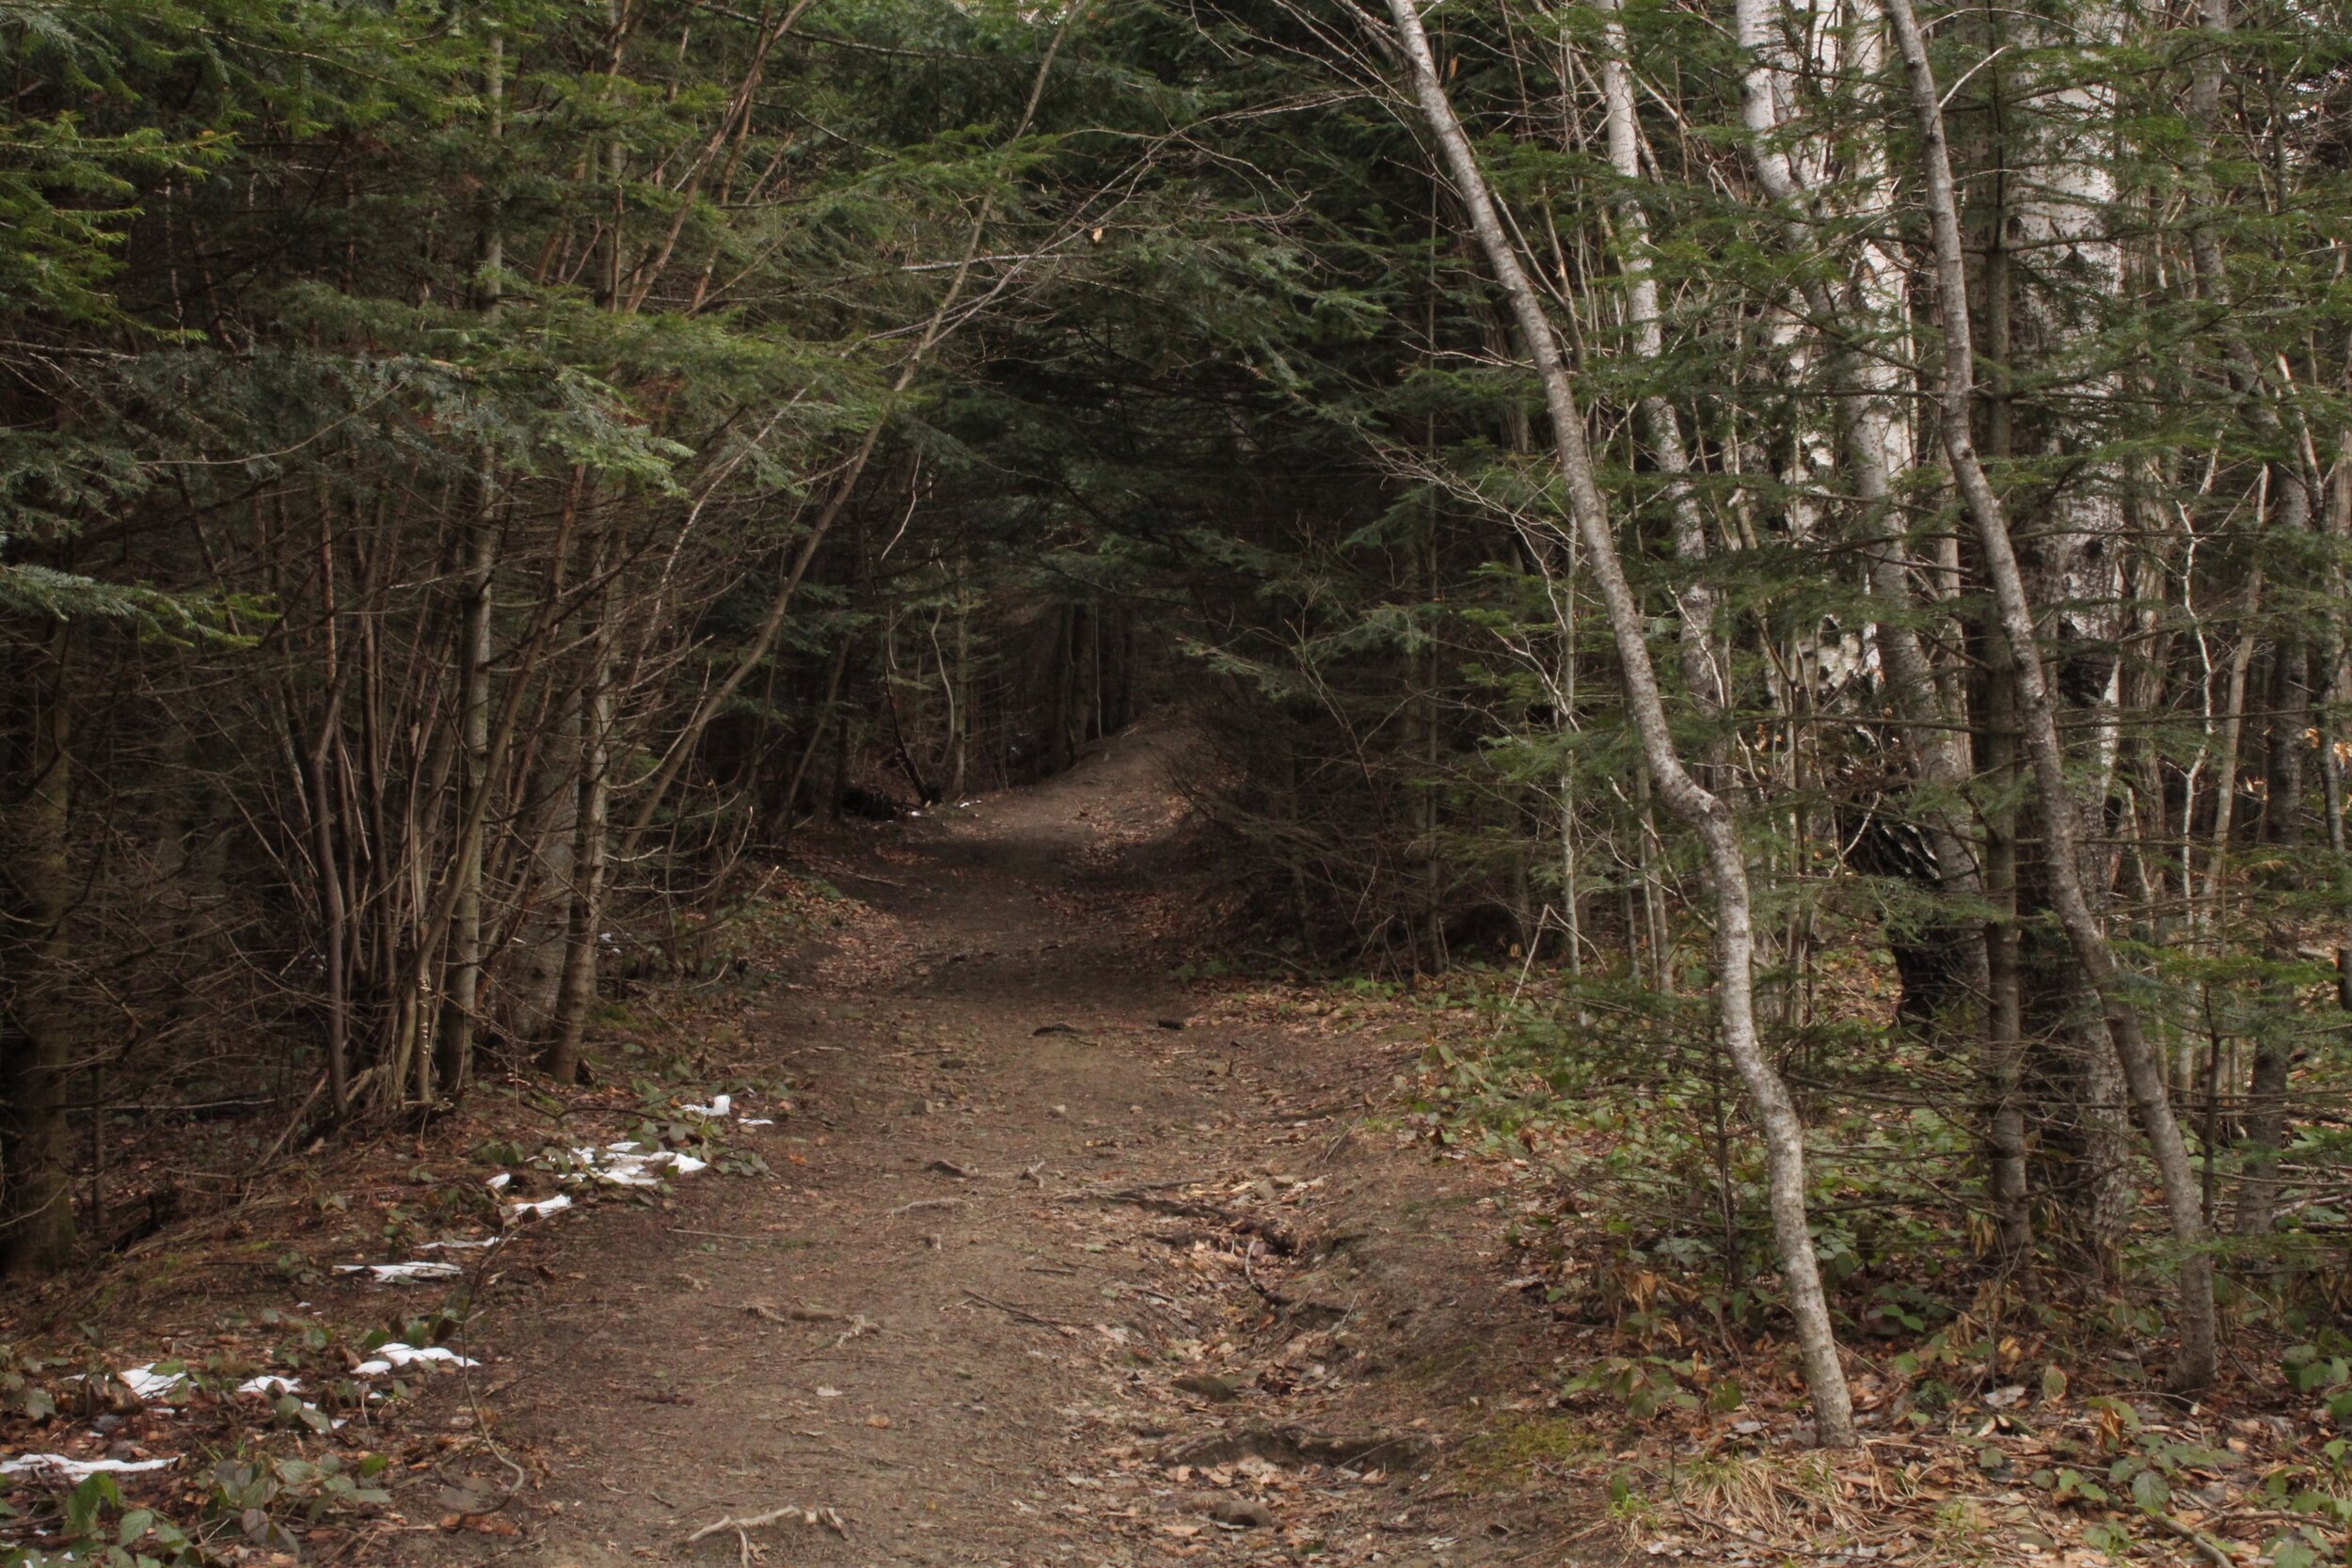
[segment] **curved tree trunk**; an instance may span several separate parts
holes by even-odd
[[[1821,1444],[1842,1448],[1855,1443],[1851,1399],[1838,1356],[1805,1211],[1803,1128],[1785,1084],[1762,1049],[1754,1019],[1752,902],[1742,837],[1729,807],[1693,777],[1675,748],[1661,689],[1645,638],[1645,619],[1621,562],[1565,363],[1538,294],[1519,261],[1472,148],[1451,106],[1413,0],[1388,0],[1420,107],[1540,378],[1572,521],[1610,620],[1627,696],[1647,768],[1669,808],[1699,835],[1715,906],[1718,1021],[1724,1046],[1739,1071],[1764,1134],[1776,1247]]]
[[[1999,495],[1994,490],[1975,451],[1971,416],[1975,377],[1963,249],[1941,102],[1926,43],[1908,0],[1884,0],[1903,61],[1921,143],[1934,246],[1937,304],[1944,337],[1939,423],[1958,488],[1978,538],[1994,594],[2045,832],[2054,906],[2077,965],[2101,1004],[2111,1043],[2158,1168],[2179,1261],[2179,1327],[2184,1346],[2171,1381],[2181,1388],[2202,1388],[2215,1375],[2217,1352],[2213,1259],[2199,1189],[2169,1100],[2162,1065],[2148,1043],[2104,928],[2085,894],[2074,797],[2069,787],[2051,687],[2042,660],[2035,617]]]
[[[1969,911],[1982,908],[1986,872],[1965,822],[1972,763],[1958,698],[1946,693],[1915,626],[1921,599],[1895,488],[1915,459],[1903,370],[1888,345],[1908,336],[1909,309],[1905,266],[1887,240],[1861,240],[1851,283],[1841,293],[1818,277],[1802,288],[1805,306],[1830,336],[1837,442],[1858,508],[1867,584],[1883,618],[1869,631],[1882,651],[1890,705],[1904,728],[1910,768],[1925,793],[1919,808],[1943,889]],[[1796,98],[1787,86],[1792,64],[1775,30],[1773,0],[1736,0],[1736,31],[1744,57],[1741,107],[1749,161],[1765,193],[1784,213],[1792,248],[1801,255],[1820,244],[1820,170],[1828,155],[1816,136],[1788,146],[1784,124]],[[1980,1071],[1986,1097],[1986,1155],[2003,1249],[2015,1256],[2031,1244],[2023,1124],[2016,1095],[2020,1033],[1995,993],[1994,934],[1980,914],[1966,911],[1952,920],[1963,974],[1979,1013]],[[1885,57],[1882,20],[1874,13],[1844,18],[1853,38],[1836,41],[1831,70],[1874,73]],[[1882,150],[1868,144],[1849,153],[1857,165],[1849,182],[1875,208],[1892,208],[1896,185]]]

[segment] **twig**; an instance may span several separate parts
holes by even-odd
[[[1057,1330],[1073,1329],[1076,1325],[1044,1317],[967,1289],[966,1299],[1002,1311],[1019,1321],[1041,1326],[1050,1327]]]
[[[1674,1506],[1690,1523],[1705,1530],[1721,1532],[1770,1552],[1793,1557],[1808,1557],[1821,1561],[1844,1558],[1844,1551],[1826,1551],[1755,1536],[1721,1521],[1704,1516],[1677,1501]]]
[[[847,1323],[866,1322],[863,1318],[827,1307],[803,1304],[787,1307],[780,1311],[763,1301],[746,1304],[744,1310],[749,1314],[780,1325]]]
[[[1362,1124],[1364,1117],[1359,1116],[1345,1127],[1326,1145],[1315,1162],[1318,1166],[1327,1164],[1338,1150]]]
[[[2235,1561],[2227,1550],[2210,1537],[2167,1512],[2150,1511],[2147,1516],[2161,1528],[2189,1543],[2217,1568],[2235,1568]]]
[[[507,1454],[490,1435],[491,1423],[482,1405],[483,1393],[476,1388],[472,1375],[473,1360],[467,1354],[469,1333],[474,1315],[469,1307],[480,1298],[490,1268],[518,1230],[502,1230],[482,1252],[467,1286],[466,1299],[468,1309],[456,1324],[457,1370],[473,1419],[476,1437],[493,1457],[513,1473],[513,1480],[499,1501],[498,1508],[502,1510],[525,1485],[529,1476],[524,1467]]]
[[[751,1529],[787,1521],[824,1525],[846,1540],[849,1533],[844,1520],[836,1509],[831,1507],[812,1508],[788,1505],[763,1513],[739,1518],[727,1516],[698,1528],[686,1538],[685,1544],[691,1545],[722,1531],[734,1531],[743,1543],[746,1558],[749,1550],[745,1533]]]
[[[1254,1240],[1242,1248],[1241,1259],[1246,1281],[1251,1290],[1270,1305],[1287,1313],[1294,1305],[1292,1300],[1262,1284],[1256,1279],[1251,1265],[1251,1255],[1258,1244]]]
[[[938,1197],[915,1200],[888,1211],[887,1217],[896,1217],[916,1211],[964,1205],[966,1200],[960,1197]]]

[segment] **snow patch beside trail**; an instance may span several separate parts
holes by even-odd
[[[119,1374],[119,1379],[141,1402],[150,1402],[168,1396],[171,1391],[188,1381],[185,1371],[161,1373],[151,1364],[130,1369]]]
[[[363,1264],[338,1264],[337,1272],[346,1274],[367,1273],[378,1283],[399,1283],[460,1276],[464,1270],[457,1264],[435,1260],[412,1260],[405,1262]]]
[[[600,1147],[581,1147],[566,1151],[578,1168],[557,1175],[564,1182],[591,1181],[628,1188],[655,1187],[666,1176],[687,1177],[709,1168],[710,1161],[667,1148],[644,1149],[636,1141],[619,1141]],[[76,1460],[55,1454],[29,1454],[0,1462],[0,1475],[39,1474],[76,1481],[100,1471],[135,1472],[159,1469],[177,1462],[172,1457],[138,1462]],[[366,1379],[423,1362],[472,1367],[481,1364],[440,1346],[414,1347],[395,1340],[379,1347],[353,1370],[353,1375]],[[459,1263],[439,1259],[416,1259],[398,1262],[337,1264],[337,1273],[367,1275],[373,1282],[390,1285],[461,1277],[466,1271]],[[151,1362],[116,1374],[122,1385],[144,1404],[159,1402],[190,1383],[186,1371],[160,1372]],[[576,1207],[571,1195],[560,1193],[545,1198],[502,1203],[501,1215],[506,1223],[547,1218]],[[238,1395],[277,1397],[300,1393],[300,1381],[274,1373],[246,1379],[236,1389]],[[733,1118],[738,1115],[732,1094],[719,1093],[705,1104],[681,1104],[679,1115],[706,1121]],[[472,1250],[497,1247],[506,1236],[475,1239],[446,1238],[418,1244],[419,1252]],[[501,1171],[486,1178],[485,1188],[494,1195],[505,1192],[515,1180],[514,1172]],[[741,1118],[743,1127],[773,1126],[773,1118]],[[789,1114],[790,1102],[779,1100],[778,1110]]]
[[[591,1180],[626,1187],[651,1187],[660,1184],[659,1171],[670,1170],[680,1176],[695,1174],[707,1167],[708,1162],[672,1150],[643,1151],[634,1141],[621,1141],[599,1148],[582,1147],[569,1150],[572,1157],[584,1168],[559,1175],[558,1180],[569,1182]]]
[[[354,1369],[354,1374],[362,1377],[378,1375],[395,1369],[421,1363],[445,1362],[453,1366],[466,1368],[478,1367],[481,1363],[441,1346],[413,1347],[400,1341],[389,1341],[376,1348],[372,1358],[362,1362]]]
[[[96,1473],[135,1473],[160,1470],[176,1463],[176,1458],[167,1457],[138,1461],[105,1459],[83,1461],[54,1453],[29,1453],[5,1461],[0,1461],[0,1475],[29,1475],[78,1482]]]

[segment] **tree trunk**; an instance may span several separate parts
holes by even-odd
[[[575,871],[585,732],[580,694],[572,689],[559,693],[548,739],[538,760],[532,788],[531,864],[524,879],[530,891],[520,921],[513,991],[513,1028],[517,1039],[546,1041],[553,1031],[566,955]]]
[[[2179,1263],[2179,1324],[2183,1346],[2172,1382],[2190,1390],[2211,1384],[2217,1356],[2213,1259],[2195,1179],[2169,1100],[2162,1067],[2150,1048],[2104,929],[2084,895],[2074,797],[2069,789],[2052,691],[2042,660],[2036,624],[2000,498],[1989,482],[1975,451],[1971,417],[1975,380],[1964,257],[1942,108],[1925,40],[1908,0],[1884,0],[1903,61],[1921,144],[1934,247],[1937,305],[1944,338],[1939,424],[1957,484],[1977,534],[1994,595],[2046,835],[2054,904],[2078,964],[2102,1005],[2111,1042],[2159,1169]]]
[[[490,786],[490,744],[493,579],[498,542],[496,509],[498,483],[492,452],[485,450],[478,467],[474,514],[468,533],[466,595],[460,631],[460,817],[472,824],[483,816]],[[453,1097],[463,1094],[469,1078],[480,1013],[483,976],[485,832],[478,827],[460,834],[442,1020],[436,1037],[437,1075],[441,1092]],[[478,286],[485,315],[496,315],[502,290],[503,230],[499,199],[494,192],[488,203]],[[504,100],[503,40],[494,36],[487,47],[485,98],[493,141],[502,138]]]
[[[49,624],[22,673],[25,724],[17,748],[22,774],[0,802],[0,1096],[5,1100],[5,1229],[0,1231],[0,1264],[9,1273],[51,1274],[70,1261],[76,1238],[68,1162],[67,1085],[76,1056],[66,919],[73,895],[70,862],[72,714],[68,680],[71,625],[60,618]]]
[[[824,694],[817,706],[810,733],[783,792],[784,841],[788,842],[803,788],[814,760],[826,734],[838,723],[835,708],[852,639],[845,632],[840,636],[829,662]]]
[[[1676,558],[1685,573],[1677,591],[1683,685],[1692,703],[1709,720],[1720,720],[1729,697],[1714,636],[1715,594],[1704,576],[1708,536],[1697,497],[1689,481],[1690,463],[1677,412],[1667,397],[1652,394],[1640,401],[1641,429],[1659,470],[1668,478],[1666,500]],[[1602,0],[1605,18],[1600,76],[1604,96],[1609,160],[1615,172],[1630,185],[1642,177],[1633,87],[1620,0]],[[1628,279],[1628,309],[1636,356],[1653,366],[1663,356],[1664,344],[1657,284],[1651,271],[1648,215],[1637,198],[1629,197],[1618,208],[1624,236],[1619,262]],[[1710,746],[1698,777],[1715,788],[1719,746]]]
[[[2274,980],[2264,985],[2265,1007],[2254,1037],[2243,1135],[2244,1152],[2233,1228],[2239,1236],[2257,1237],[2270,1231],[2280,1184],[2274,1172],[2286,1139],[2296,1002],[2292,988]],[[2300,879],[2291,855],[2300,844],[2305,735],[2311,724],[2307,644],[2299,635],[2282,636],[2272,656],[2270,713],[2265,736],[2266,794],[2264,827],[2270,843],[2289,851],[2288,864],[2265,876],[2282,900],[2293,897]],[[2280,966],[2296,961],[2294,931],[2273,921],[2265,935],[2265,958]],[[2280,509],[2284,525],[2308,524],[2308,508],[2288,502],[2305,495],[2299,476],[2285,480]]]
[[[586,1022],[596,1001],[608,858],[608,830],[611,796],[611,740],[616,704],[612,687],[611,626],[601,621],[589,635],[587,672],[579,696],[580,735],[573,847],[570,855],[572,878],[565,946],[553,1022],[544,1054],[545,1069],[560,1084],[578,1080]]]
[[[1483,250],[1510,306],[1542,386],[1573,524],[1609,617],[1629,703],[1647,765],[1669,807],[1703,842],[1715,907],[1718,1024],[1763,1130],[1777,1252],[1821,1444],[1842,1448],[1855,1443],[1851,1400],[1835,1341],[1805,1209],[1803,1130],[1784,1082],[1763,1051],[1754,1019],[1752,903],[1741,834],[1726,804],[1694,780],[1675,749],[1662,697],[1645,638],[1645,617],[1622,567],[1568,372],[1539,295],[1521,265],[1469,139],[1453,112],[1413,0],[1389,0],[1389,8],[1413,80],[1414,93]]]
[[[1905,263],[1885,240],[1870,236],[1860,241],[1851,285],[1839,292],[1818,277],[1801,287],[1804,303],[1823,331],[1834,334],[1831,362],[1838,440],[1858,506],[1867,581],[1881,619],[1866,630],[1881,651],[1890,705],[1903,726],[1903,750],[1922,795],[1914,808],[1925,825],[1940,885],[1962,908],[1947,925],[1969,994],[1984,1008],[1992,986],[1984,922],[1972,912],[1982,902],[1982,872],[1963,818],[1971,768],[1964,727],[1955,722],[1916,627],[1920,599],[1896,484],[1915,461],[1899,347],[1910,331]],[[1786,50],[1775,34],[1771,0],[1737,0],[1735,22],[1744,60],[1740,98],[1750,163],[1766,193],[1784,211],[1792,252],[1804,256],[1820,248],[1826,197],[1817,188],[1830,154],[1821,137],[1808,137],[1791,150],[1783,122],[1796,101]],[[1865,136],[1852,150],[1854,200],[1881,210],[1894,205],[1893,179],[1883,153]],[[1874,74],[1885,56],[1883,25],[1875,15],[1853,18],[1851,58],[1841,43],[1830,66],[1858,77]]]
[[[460,633],[460,818],[469,823],[483,815],[489,787],[493,586],[497,542],[493,499],[494,481],[485,456],[480,482],[479,506],[469,532],[466,593]],[[435,1036],[436,1077],[440,1094],[461,1096],[469,1081],[480,1006],[483,967],[485,829],[458,833],[456,878],[440,1024]]]

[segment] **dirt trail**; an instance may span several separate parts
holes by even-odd
[[[799,1114],[759,1137],[775,1180],[698,1179],[656,1209],[608,1208],[548,1235],[527,1279],[489,1293],[481,1327],[502,1443],[534,1472],[505,1512],[521,1535],[415,1534],[416,1552],[444,1560],[571,1564],[767,1560],[828,1564],[1141,1564],[1187,1560],[1444,1563],[1562,1560],[1597,1521],[1577,1498],[1492,1490],[1458,1456],[1497,1406],[1537,1397],[1550,1365],[1539,1316],[1477,1255],[1494,1227],[1475,1177],[1361,1131],[1366,1106],[1416,1049],[1410,1041],[1243,1032],[1185,1011],[1198,1006],[1118,919],[1120,879],[1140,876],[1178,814],[1164,783],[1160,738],[1123,736],[1051,784],[985,799],[970,814],[890,827],[857,893],[886,913],[878,935],[836,943],[744,1018],[761,1066],[800,1085]],[[844,1529],[794,1521],[685,1544],[699,1526],[788,1506],[836,1510]],[[432,1516],[429,1497],[402,1497],[410,1518]],[[502,1474],[485,1458],[473,1481],[495,1489]]]

